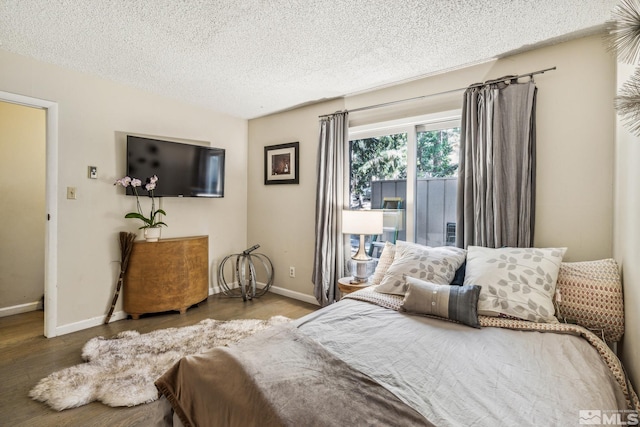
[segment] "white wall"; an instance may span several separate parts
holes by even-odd
[[[640,386],[640,326],[640,317],[638,308],[640,307],[640,187],[640,138],[634,136],[623,126],[618,122],[616,138],[616,169],[615,250],[615,257],[622,266],[622,272],[624,285],[625,319],[626,329],[622,345],[622,359],[636,389]],[[633,67],[629,65],[618,64],[618,85],[622,86],[633,72]]]
[[[313,254],[318,116],[338,110],[450,90],[506,74],[518,74],[557,65],[558,70],[536,77],[538,84],[538,173],[536,246],[568,246],[567,260],[597,259],[613,256],[614,120],[612,101],[615,91],[615,61],[605,52],[599,35],[536,50],[476,66],[364,94],[318,104],[249,121],[242,120],[43,63],[0,50],[0,90],[57,102],[59,106],[59,141],[58,236],[58,327],[62,328],[91,319],[101,319],[107,309],[117,275],[118,231],[135,231],[137,224],[121,217],[132,208],[132,200],[112,186],[113,180],[124,174],[124,148],[115,135],[121,131],[204,141],[227,149],[226,198],[212,200],[164,199],[168,226],[163,236],[210,235],[210,258],[212,269],[228,253],[236,253],[255,243],[275,262],[276,288],[302,298],[312,299],[311,271]],[[628,324],[624,353],[627,365],[638,385],[638,336],[636,312],[639,305],[638,278],[639,229],[636,222],[640,208],[637,167],[638,145],[618,136],[617,164],[616,257],[623,265]],[[300,141],[300,185],[264,185],[264,146]],[[430,98],[422,103],[351,115],[352,125],[460,106],[461,92],[454,95]],[[65,187],[78,187],[78,201],[65,200]],[[99,180],[87,179],[87,165],[98,166]],[[296,266],[297,278],[288,278],[288,266]]]
[[[534,76],[538,87],[537,106],[537,186],[535,246],[567,246],[566,260],[584,260],[611,257],[613,248],[613,198],[614,130],[613,109],[615,61],[605,50],[600,36],[593,36],[527,52],[484,64],[349,98],[345,101],[348,109],[446,91],[501,76],[520,74],[556,66],[557,70]],[[461,108],[462,91],[403,106],[402,114],[410,116],[441,109]],[[397,116],[392,107],[358,114],[351,119],[356,125],[371,122],[386,114]]]
[[[538,163],[537,167],[536,246],[568,246],[565,260],[585,260],[611,257],[613,253],[613,203],[614,125],[612,101],[615,92],[614,83],[615,62],[605,50],[599,36],[593,36],[535,50],[496,61],[337,100],[305,107],[249,121],[249,216],[248,243],[261,243],[276,266],[276,286],[313,296],[311,277],[313,255],[318,116],[345,108],[350,109],[461,88],[473,83],[510,74],[519,74],[556,66],[558,70],[534,77],[538,86],[537,123]],[[298,186],[264,186],[263,181],[263,146],[300,140],[302,177]],[[349,123],[355,125],[461,107],[462,91],[448,95],[434,97],[418,102],[352,114]],[[297,266],[298,278],[289,279],[288,266]]]
[[[520,74],[556,66],[557,70],[534,77],[538,85],[537,122],[537,163],[536,246],[567,246],[566,261],[595,260],[614,256],[614,217],[616,226],[615,239],[615,256],[623,269],[627,328],[623,348],[623,359],[636,385],[640,384],[640,321],[638,313],[640,306],[640,227],[637,220],[640,216],[640,141],[619,130],[616,146],[615,135],[616,122],[613,107],[616,79],[615,60],[605,50],[600,36],[596,35],[534,50],[488,63],[365,93],[249,121],[249,216],[248,243],[261,243],[274,262],[276,270],[276,286],[312,298],[311,268],[313,255],[318,116],[346,108],[350,109],[447,91],[505,75]],[[263,186],[263,153],[264,145],[301,141],[301,184],[294,186]],[[425,100],[350,115],[350,125],[357,125],[461,107],[462,91],[447,95],[431,97]],[[297,267],[298,276],[295,280],[287,277],[290,264]],[[614,188],[616,193],[614,216]]]
[[[119,231],[137,231],[138,223],[122,217],[134,208],[135,199],[123,195],[122,189],[114,187],[112,182],[125,174],[125,147],[119,134],[128,132],[209,142],[214,146],[227,149],[225,198],[221,199],[186,199],[168,198],[163,200],[168,228],[163,230],[163,237],[176,237],[194,235],[208,235],[210,239],[210,261],[212,270],[225,255],[245,247],[247,215],[247,121],[162,97],[102,79],[71,71],[0,50],[0,90],[58,103],[59,115],[57,214],[52,219],[58,223],[57,271],[58,299],[58,329],[64,332],[88,326],[103,319],[109,306],[118,270],[119,251],[117,237]],[[77,187],[77,200],[66,200],[66,186]],[[87,169],[89,165],[97,166],[99,179],[88,179]]]
[[[0,102],[0,196],[3,200],[0,204],[0,216],[2,223],[0,230],[0,313],[5,314],[35,310],[44,291],[45,190],[45,111],[15,104]]]
[[[261,244],[260,251],[268,256],[274,264],[274,285],[273,289],[277,292],[310,302],[315,303],[311,286],[312,265],[315,234],[316,166],[318,135],[318,115],[344,108],[341,100],[313,105],[288,112],[249,121],[249,138],[250,142],[248,176],[249,198],[248,245]],[[299,141],[300,159],[300,184],[264,185],[264,146]],[[296,278],[289,278],[289,266],[296,267]]]

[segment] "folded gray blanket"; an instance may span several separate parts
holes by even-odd
[[[229,347],[220,347],[203,354],[183,358],[155,382],[157,389],[167,398],[185,426],[333,426],[338,425],[361,426],[391,425],[398,426],[433,426],[417,412],[369,377],[351,367],[289,324],[268,329]]]

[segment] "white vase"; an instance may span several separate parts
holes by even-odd
[[[156,242],[159,240],[161,233],[161,227],[150,227],[144,229],[144,236],[146,241],[149,242]]]

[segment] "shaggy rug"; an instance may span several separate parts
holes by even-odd
[[[273,325],[285,323],[291,320],[282,316],[275,316],[268,320],[245,319],[241,320],[221,321],[206,319],[195,325],[185,327],[162,329],[142,335],[136,331],[124,331],[112,338],[97,337],[87,341],[82,350],[82,357],[87,362],[58,371],[41,380],[29,393],[30,398],[46,403],[54,409],[59,410],[81,406],[94,401],[99,401],[110,406],[132,406],[151,402],[158,399],[158,392],[154,384],[155,380],[183,356],[200,353],[214,347],[226,345]]]

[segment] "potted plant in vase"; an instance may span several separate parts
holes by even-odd
[[[136,196],[137,212],[126,213],[125,218],[133,218],[142,220],[144,225],[138,228],[144,230],[144,235],[147,242],[158,242],[162,225],[167,227],[167,224],[158,220],[158,214],[166,215],[165,211],[161,209],[155,209],[155,204],[154,191],[158,178],[155,174],[153,177],[147,179],[145,186],[146,191],[151,199],[151,208],[149,217],[144,217],[139,198],[139,194],[137,188],[142,186],[142,180],[126,176],[116,181],[113,185],[120,185],[126,188],[131,186],[134,194]]]

